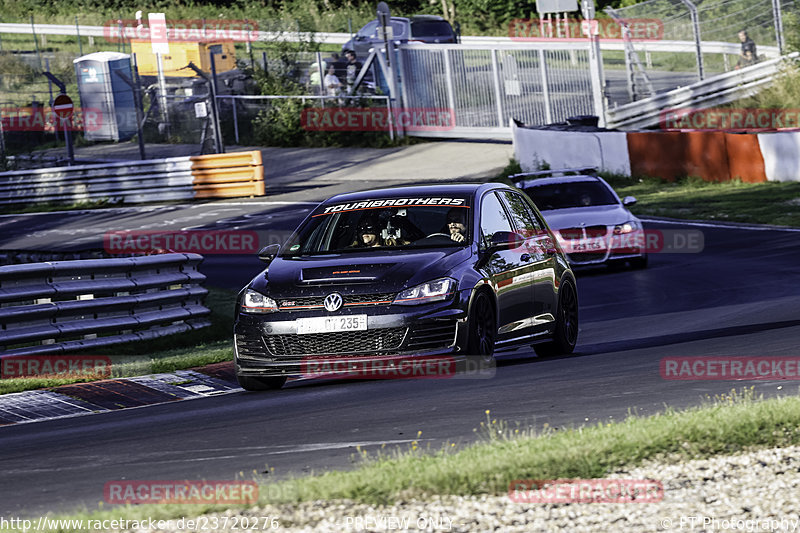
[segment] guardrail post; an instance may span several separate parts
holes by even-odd
[[[240,140],[239,137],[238,119],[237,112],[237,101],[234,96],[231,96],[230,99],[232,103],[233,110],[234,130],[234,135],[236,144],[238,145]]]
[[[36,33],[33,13],[30,16],[30,23],[32,31],[35,48],[38,60],[39,68],[40,72],[43,68],[42,63],[42,59],[39,47],[38,40]]]
[[[780,0],[772,0],[773,16],[774,23],[776,36],[776,40],[780,55],[783,55],[784,45],[783,29],[782,20],[782,14],[781,9]]]
[[[497,57],[497,50],[493,47],[491,51],[492,66],[494,90],[496,105],[497,118],[498,122],[498,127],[504,127],[503,119],[502,98],[500,89],[499,72]]]
[[[598,117],[599,126],[603,127],[606,125],[605,106],[605,100],[603,91],[604,85],[602,59],[599,40],[599,35],[590,36],[589,59],[590,74],[595,115]]]
[[[82,40],[80,34],[80,29],[78,21],[78,17],[76,14],[75,19],[75,23],[77,38],[79,46],[79,50],[80,56],[83,56],[82,44]]]
[[[545,119],[548,124],[553,122],[550,96],[549,91],[549,84],[548,77],[545,54],[543,49],[539,49],[538,52],[542,90],[542,94],[544,99],[545,115]]]
[[[452,70],[449,55],[449,49],[445,48],[442,51],[444,55],[445,77],[448,102],[449,108],[453,114],[454,119],[455,121],[455,103],[453,83],[452,74]]]
[[[221,129],[219,119],[219,112],[217,100],[217,76],[215,62],[215,55],[212,50],[210,53],[210,59],[211,73],[212,77],[209,84],[211,95],[212,111],[214,118],[215,149],[217,153],[225,153],[224,147],[221,136]]]
[[[692,23],[694,39],[695,40],[697,64],[699,79],[704,80],[704,67],[701,44],[701,39],[698,14],[696,6],[689,0],[681,0],[688,8],[690,12],[690,16]]]

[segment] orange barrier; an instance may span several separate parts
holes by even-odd
[[[765,170],[765,163],[758,140],[758,134],[734,134],[726,133],[725,136],[727,148],[729,172],[732,179],[739,179],[744,182],[753,183],[764,182],[768,181]]]
[[[197,198],[217,198],[221,197],[260,196],[265,195],[265,189],[262,157],[260,151],[251,151],[190,157],[192,171],[194,195]]]
[[[250,166],[263,166],[261,151],[257,151],[237,152],[218,154],[213,154],[197,156],[190,156],[189,158],[192,163],[192,169],[209,169],[227,167]]]
[[[627,139],[631,169],[631,175],[652,176],[670,180],[686,176],[696,176],[708,181],[729,181],[733,179],[740,179],[747,182],[758,182],[767,181],[762,157],[756,135],[740,134],[732,134],[719,131],[692,131],[690,132],[628,132]]]

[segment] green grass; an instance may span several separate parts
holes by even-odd
[[[744,183],[740,181],[722,182],[707,182],[699,178],[688,177],[669,182],[660,178],[648,177],[639,178],[601,172],[602,177],[611,185],[620,197],[635,196],[638,202],[630,210],[638,216],[656,216],[692,220],[704,220],[800,227],[800,182],[782,182]],[[518,162],[512,159],[509,164],[493,181],[513,185],[508,176],[522,171]]]
[[[666,408],[664,412],[649,417],[631,416],[620,422],[557,430],[545,426],[541,428],[512,428],[509,424],[491,418],[491,413],[476,408],[478,442],[464,447],[448,444],[437,450],[423,449],[421,432],[407,449],[397,449],[372,456],[359,448],[354,459],[361,464],[351,471],[335,471],[295,478],[261,486],[259,504],[290,504],[303,501],[342,500],[381,504],[413,498],[423,499],[435,495],[504,495],[511,481],[521,479],[598,478],[620,469],[628,469],[651,459],[670,463],[722,454],[731,454],[761,448],[800,444],[800,398],[792,396],[766,400],[755,396],[752,388],[704,399],[703,405],[682,411]],[[145,505],[111,510],[85,510],[69,517],[86,519],[196,516],[205,512],[222,510],[226,506]],[[241,472],[237,479],[248,479],[253,474]]]
[[[655,178],[632,178],[604,175],[620,197],[633,196],[637,198],[637,204],[630,210],[637,215],[647,215],[683,219],[696,219],[789,226],[800,226],[800,182],[745,183],[738,181],[719,183],[707,182],[697,178],[687,178],[670,182]]]
[[[212,311],[210,318],[213,325],[201,329],[140,342],[127,343],[109,347],[81,351],[81,355],[109,355],[112,359],[112,377],[117,378],[167,372],[201,366],[233,359],[232,333],[234,308],[236,295],[234,291],[209,287],[209,293],[204,304]],[[0,379],[0,394],[47,388],[74,383],[94,381],[105,377],[87,376],[56,378],[24,378]]]

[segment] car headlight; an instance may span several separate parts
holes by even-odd
[[[414,305],[446,300],[452,296],[455,286],[455,280],[448,278],[443,278],[421,284],[403,291],[398,294],[393,303],[400,305]]]
[[[261,314],[274,312],[278,310],[278,306],[276,301],[258,292],[248,288],[242,301],[241,312]]]
[[[614,228],[613,232],[615,235],[626,234],[642,229],[642,226],[640,222],[636,220],[632,220],[623,224],[617,225]]]

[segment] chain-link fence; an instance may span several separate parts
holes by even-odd
[[[784,48],[782,21],[786,13],[797,13],[799,3],[795,0],[649,0],[629,7],[605,10],[616,19],[630,22],[644,19],[657,21],[661,29],[658,41],[632,39],[626,43],[625,52],[604,52],[604,59],[607,69],[626,67],[629,96],[631,100],[647,96],[653,92],[662,92],[749,64],[740,60],[741,46],[739,32],[744,30],[756,45],[757,53],[754,61],[777,57]],[[671,45],[674,41],[684,42],[687,46]],[[697,41],[702,51],[698,53]]]

